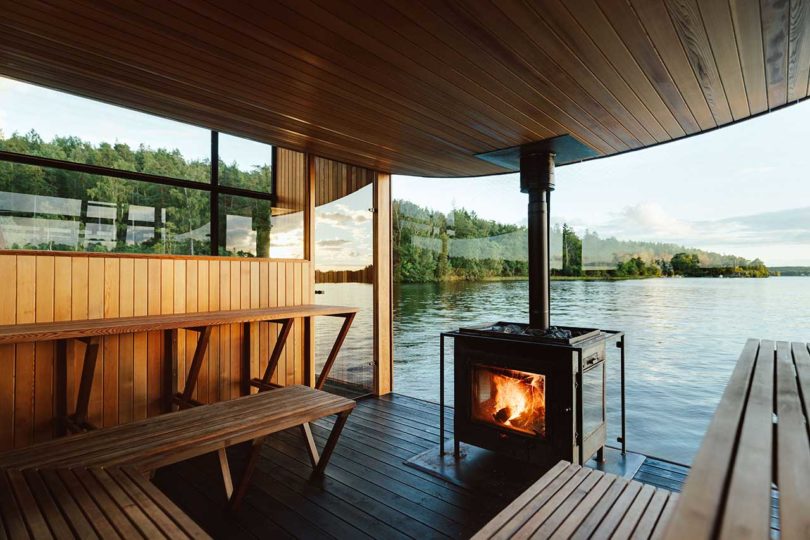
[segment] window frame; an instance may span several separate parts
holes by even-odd
[[[219,195],[231,195],[269,201],[273,207],[277,201],[276,193],[277,177],[277,147],[271,144],[272,154],[271,184],[269,193],[231,186],[221,185],[219,181],[219,131],[211,130],[210,161],[210,179],[208,183],[112,168],[67,161],[0,150],[0,161],[52,168],[164,185],[191,189],[208,192],[210,199],[209,209],[210,225],[210,255],[220,257],[219,252],[224,240],[219,237]]]

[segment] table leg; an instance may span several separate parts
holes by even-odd
[[[344,342],[356,314],[353,313],[342,315],[337,315],[344,317],[344,321],[322,370],[317,380],[315,387],[317,389],[322,389],[325,383],[341,347]]]
[[[177,395],[175,400],[180,406],[193,405],[200,403],[192,399],[193,394],[206,352],[209,341],[211,330],[210,326],[191,329],[198,332],[199,336],[192,363],[187,376],[185,386],[183,392]]]
[[[289,335],[294,323],[294,319],[285,319],[281,321],[273,321],[282,323],[282,327],[268,362],[266,369],[261,379],[256,378],[250,381],[251,385],[259,388],[259,392],[274,388],[271,384],[271,379],[277,368],[277,366]]]
[[[56,410],[55,411],[55,428],[57,436],[63,436],[67,434],[68,407],[67,382],[67,340],[56,340],[56,350],[55,381],[55,393],[54,397]]]
[[[81,340],[86,344],[75,412],[69,420],[67,427],[72,431],[80,431],[91,427],[87,420],[89,408],[89,404],[99,349],[100,347],[99,338],[91,338]]]

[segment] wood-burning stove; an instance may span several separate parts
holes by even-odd
[[[484,327],[461,329],[455,335],[455,401],[454,432],[457,445],[462,442],[500,452],[525,461],[550,466],[562,459],[581,464],[595,454],[600,458],[606,442],[605,399],[605,368],[606,340],[613,335],[592,329],[556,328],[564,335],[570,333],[571,337],[548,338],[526,334],[526,325],[512,323],[498,323]]]

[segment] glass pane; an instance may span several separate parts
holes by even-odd
[[[224,244],[220,249],[220,255],[250,257],[302,259],[303,255],[304,217],[303,212],[291,212],[283,213],[279,210],[273,209],[270,201],[230,195],[221,195],[219,199],[219,214],[220,242]]]
[[[0,162],[0,249],[23,249],[135,253],[210,254],[209,229],[209,197],[208,192],[42,167]]]
[[[197,127],[0,77],[0,150],[118,169],[203,182],[210,181],[210,131]]]
[[[373,386],[373,245],[372,198],[372,186],[369,185],[351,194],[316,208],[315,219],[315,231],[316,251],[315,256],[316,304],[353,306],[360,309],[330,373],[329,384],[335,389],[354,391],[366,394]],[[316,352],[316,370],[320,372],[342,323],[341,319],[328,317],[318,318],[315,326]]]
[[[272,186],[273,147],[269,145],[220,133],[219,138],[219,181],[221,185],[237,187],[271,194]]]

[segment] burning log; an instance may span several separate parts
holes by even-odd
[[[507,422],[510,418],[512,416],[512,412],[511,408],[507,406],[503,408],[496,412],[493,416],[496,422],[503,424]]]

